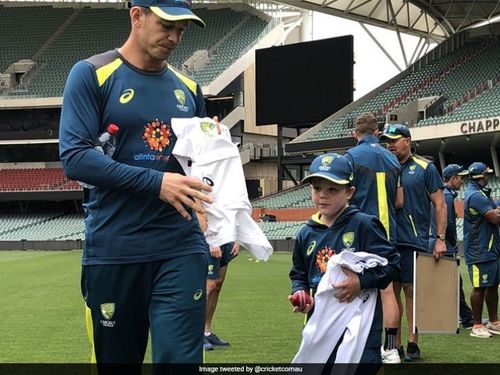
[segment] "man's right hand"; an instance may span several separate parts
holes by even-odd
[[[186,176],[176,173],[165,172],[163,175],[159,198],[175,207],[184,219],[191,220],[191,216],[184,206],[190,208],[199,213],[205,213],[200,202],[212,203],[213,199],[208,195],[202,192],[211,192],[212,188],[207,184],[196,178]]]
[[[210,253],[212,257],[216,258],[220,258],[222,257],[222,253],[221,248],[217,246],[218,247],[210,247]]]

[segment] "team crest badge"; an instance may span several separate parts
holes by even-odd
[[[104,318],[104,319],[109,320],[112,318],[115,312],[115,303],[104,303],[100,305],[101,311],[101,313]]]
[[[179,89],[175,89],[177,90],[174,90],[174,94],[178,102],[181,106],[184,106],[186,102],[186,99],[184,91]]]
[[[483,283],[487,283],[488,281],[488,274],[483,274],[482,277],[482,281]]]
[[[214,136],[216,133],[216,125],[212,122],[207,121],[203,121],[200,123],[200,127],[203,133],[210,137]]]
[[[322,157],[321,162],[323,167],[327,167],[330,166],[334,159],[332,156],[329,155]]]
[[[354,241],[354,232],[348,232],[343,234],[342,239],[344,245],[347,249],[351,248],[352,245]]]

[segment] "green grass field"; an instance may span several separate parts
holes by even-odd
[[[0,251],[0,363],[88,363],[90,352],[84,322],[84,307],[80,292],[80,251],[36,252]],[[229,267],[226,283],[223,289],[214,321],[213,331],[232,343],[230,348],[206,352],[206,363],[289,363],[299,346],[303,318],[302,314],[293,314],[287,298],[290,285],[288,276],[291,260],[291,253],[276,253],[269,262],[259,262],[249,261],[249,253],[243,252]],[[463,331],[458,335],[422,335],[420,341],[423,363],[499,363],[500,335],[489,339],[469,338],[469,331]],[[467,296],[469,293],[469,280],[462,267]],[[149,352],[145,361],[150,361]]]

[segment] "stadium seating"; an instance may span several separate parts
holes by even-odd
[[[399,107],[419,98],[440,95],[445,97],[444,106],[449,106],[456,98],[460,98],[477,86],[498,75],[498,62],[500,58],[500,42],[485,41],[487,42],[470,42],[460,48],[425,65],[420,68],[413,66],[401,74],[399,78],[393,84],[378,91],[374,91],[370,97],[354,106],[351,111],[341,116],[332,115],[323,128],[302,141],[313,141],[350,136],[353,127],[352,122],[360,113],[368,111],[380,116]],[[442,123],[444,118],[440,116],[439,120],[429,119],[420,121],[417,126]],[[498,106],[488,107],[495,115],[499,114]]]
[[[56,213],[54,214],[0,214],[0,222],[2,222],[2,228],[0,231],[0,241],[16,241],[20,240],[37,241],[76,240],[84,240],[84,229],[83,216],[80,214],[72,214]],[[297,233],[303,222],[294,222],[260,222],[258,224],[269,240],[278,240],[295,239]]]
[[[0,18],[2,21],[2,31],[0,34],[0,72],[4,72],[11,64],[21,59],[31,58],[42,46],[57,30],[69,16],[74,11],[69,8],[54,8],[50,6],[34,6],[32,7],[4,7],[0,8]]]
[[[65,175],[62,168],[26,168],[24,169],[0,169],[0,191],[4,192],[11,191],[42,191],[65,190],[81,190],[80,185],[75,181],[69,180]]]
[[[55,8],[47,7],[0,8],[0,19],[9,21],[5,29],[2,24],[0,59],[0,72],[4,71],[8,66],[22,58],[32,58],[36,55],[37,64],[29,86],[9,92],[9,97],[61,97],[67,75],[72,66],[78,61],[120,46],[128,37],[130,26],[128,10],[113,8]],[[183,37],[183,41],[169,60],[170,64],[181,71],[184,63],[196,50],[209,48],[210,61],[198,71],[188,72],[203,84],[208,84],[232,64],[244,52],[255,43],[268,24],[264,19],[245,11],[238,11],[228,8],[197,8],[196,13],[207,23],[207,28],[201,33],[194,28],[188,28]]]
[[[309,208],[313,207],[311,200],[310,185],[302,185],[297,187],[296,187],[256,200],[252,201],[252,206],[255,208],[281,209],[290,208]]]
[[[80,214],[74,214],[54,213],[52,214],[0,214],[0,222],[2,222],[2,228],[0,231],[0,241],[17,241],[21,240],[36,241],[63,240],[71,239],[72,240],[84,240],[84,231],[83,216]]]
[[[259,226],[269,240],[278,240],[295,239],[297,233],[300,228],[304,223],[295,221],[291,222],[284,221],[286,222],[258,222]]]

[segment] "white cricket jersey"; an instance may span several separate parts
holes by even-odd
[[[337,352],[335,363],[359,363],[362,356],[371,327],[377,300],[378,289],[364,289],[353,301],[340,303],[334,295],[336,290],[331,286],[342,281],[347,277],[340,267],[346,267],[357,273],[363,273],[364,269],[387,265],[387,260],[377,255],[365,252],[353,252],[346,251],[336,254],[329,260],[326,271],[319,283],[316,295],[314,297],[314,310],[302,333],[302,341],[298,352],[291,363],[326,363],[334,349],[344,335]]]
[[[257,223],[251,217],[252,207],[248,198],[243,170],[238,149],[232,142],[229,130],[225,125],[220,124],[221,134],[218,134],[215,122],[209,118],[172,118],[172,128],[178,139],[172,152],[178,160],[187,175],[199,178],[213,188],[212,194],[214,199],[213,204],[202,203],[206,211],[208,228],[205,234],[207,243],[214,248],[230,242],[237,242],[250,252],[256,259],[267,260],[273,252],[272,247]]]

